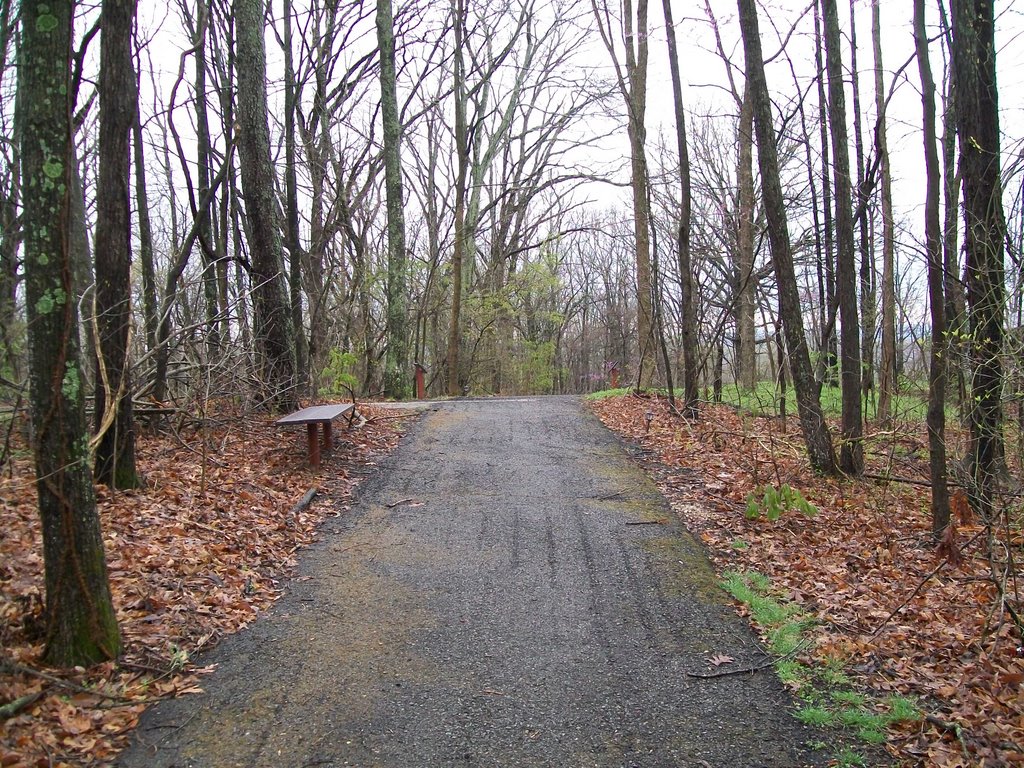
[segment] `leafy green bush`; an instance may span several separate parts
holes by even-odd
[[[332,348],[329,354],[328,362],[321,374],[323,385],[320,389],[320,395],[337,395],[346,394],[346,388],[355,389],[358,385],[358,378],[352,373],[358,362],[358,358],[354,353]]]

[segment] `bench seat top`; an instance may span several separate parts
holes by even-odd
[[[328,422],[351,410],[354,406],[350,403],[344,404],[323,405],[308,407],[287,415],[276,420],[275,424],[306,424],[320,422]]]

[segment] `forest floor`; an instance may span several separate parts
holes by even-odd
[[[171,417],[160,435],[142,434],[138,442],[138,463],[145,478],[144,489],[114,493],[99,487],[99,506],[111,585],[125,650],[121,659],[85,670],[42,669],[37,662],[42,650],[43,561],[31,456],[17,433],[12,434],[13,457],[0,474],[0,696],[3,720],[0,730],[0,766],[107,765],[123,747],[143,710],[154,701],[201,692],[201,679],[210,669],[195,665],[193,658],[257,619],[283,594],[282,584],[326,517],[342,514],[356,486],[397,443],[403,427],[395,412],[359,405],[367,423],[349,430],[336,423],[336,450],[325,456],[319,473],[307,467],[304,429],[274,427],[271,418],[232,413],[230,408],[212,405],[208,413]],[[296,509],[307,489],[320,490],[308,507]]]
[[[600,418],[633,446],[634,455],[654,479],[688,529],[703,541],[720,574],[771,644],[781,622],[742,589],[752,584],[800,617],[800,646],[777,669],[803,703],[799,713],[806,721],[837,724],[880,742],[876,729],[863,727],[872,712],[883,716],[885,748],[900,765],[953,766],[992,766],[1024,763],[1024,649],[1010,612],[1019,604],[1013,560],[1020,557],[1020,508],[1006,510],[1005,525],[991,558],[985,528],[978,524],[962,496],[954,500],[954,528],[939,549],[932,538],[929,505],[927,437],[922,423],[910,422],[868,435],[867,473],[900,481],[826,479],[809,472],[796,419],[757,418],[726,406],[705,406],[698,422],[688,423],[671,414],[666,399],[628,395],[590,401]],[[991,569],[1005,572],[1008,554],[1011,574],[1005,587],[1009,609],[1004,610]],[[920,716],[884,719],[892,704],[910,700]],[[795,489],[783,500],[783,485]]]

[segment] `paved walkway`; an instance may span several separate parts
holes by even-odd
[[[196,767],[358,766],[362,768],[661,766],[800,766],[814,761],[801,746],[815,736],[790,718],[791,701],[770,671],[703,681],[687,674],[708,671],[712,654],[727,654],[745,666],[764,660],[751,633],[726,605],[700,549],[677,523],[651,524],[671,517],[664,501],[615,439],[574,397],[446,402],[425,413],[381,471],[366,484],[353,511],[326,523],[321,541],[304,555],[299,574],[272,612],[201,660],[220,665],[204,682],[207,694],[160,704],[147,713],[121,766]]]

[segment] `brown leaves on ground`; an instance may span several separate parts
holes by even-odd
[[[297,550],[314,540],[317,526],[328,516],[339,514],[366,469],[397,444],[401,420],[364,404],[358,409],[369,421],[349,429],[342,418],[335,423],[335,450],[324,458],[319,472],[308,468],[304,428],[276,428],[267,415],[210,413],[202,423],[139,439],[139,464],[147,485],[139,491],[115,492],[97,489],[112,591],[126,649],[121,659],[84,670],[44,670],[37,664],[42,650],[43,562],[31,457],[24,449],[0,478],[0,704],[19,710],[4,720],[0,737],[0,766],[104,765],[112,760],[148,702],[200,691],[202,670],[190,663],[195,654],[250,623],[281,595],[280,580],[296,564]],[[318,487],[321,495],[305,510],[294,510],[298,501],[310,487]]]
[[[693,424],[671,416],[664,401],[628,396],[595,401],[591,406],[606,424],[639,447],[638,455],[689,528],[704,541],[718,568],[761,571],[818,621],[810,654],[816,661],[841,660],[856,681],[885,696],[891,693],[917,697],[928,719],[905,726],[886,746],[904,765],[953,766],[993,766],[1024,762],[1024,663],[1017,653],[1022,640],[1005,614],[990,576],[983,532],[962,498],[953,504],[956,527],[942,542],[941,561],[931,534],[928,488],[916,484],[826,479],[808,471],[795,417],[785,433],[779,420],[744,416],[725,406],[708,406]],[[927,443],[923,425],[913,425],[879,443],[885,450],[868,451],[868,471],[927,481]],[[749,492],[784,483],[798,489],[820,512],[815,518],[789,510],[776,522],[744,516]],[[645,413],[656,412],[648,430]],[[1012,557],[1020,558],[1018,534]]]

